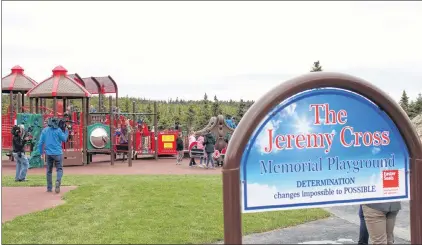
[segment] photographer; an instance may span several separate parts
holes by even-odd
[[[29,166],[29,162],[25,154],[24,150],[25,144],[29,141],[29,137],[25,132],[23,124],[18,126],[14,126],[12,129],[13,141],[13,157],[15,158],[16,162],[16,172],[15,181],[20,182],[26,181],[27,169],[28,171]]]
[[[57,175],[55,190],[56,194],[60,192],[61,179],[63,175],[62,158],[63,158],[62,143],[67,141],[68,135],[69,133],[65,121],[55,118],[50,118],[48,121],[48,127],[44,128],[41,134],[40,138],[39,145],[38,144],[40,154],[43,154],[43,145],[45,148],[46,159],[47,165],[47,192],[52,192],[52,175],[53,163],[55,163]]]

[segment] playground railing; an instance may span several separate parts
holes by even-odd
[[[1,144],[3,150],[12,150],[12,140],[13,136],[11,133],[14,123],[14,118],[12,122],[9,115],[2,115],[2,123],[1,142],[2,146]]]

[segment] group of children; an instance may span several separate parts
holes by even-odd
[[[189,136],[189,142],[190,158],[189,167],[197,166],[202,168],[211,169],[215,169],[215,165],[222,166],[222,161],[220,161],[220,152],[215,149],[216,140],[209,130],[205,136],[199,135],[196,139],[195,132],[192,131]],[[181,165],[184,155],[184,144],[182,138],[182,134],[180,133],[177,139],[176,144],[176,149],[178,153],[176,163],[176,165]],[[195,161],[195,155],[191,152],[194,147],[197,155],[200,159],[199,166]]]

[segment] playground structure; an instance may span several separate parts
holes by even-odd
[[[13,159],[13,155],[9,153],[12,149],[12,137],[11,133],[10,133],[16,117],[16,113],[24,112],[25,104],[25,93],[38,84],[31,78],[24,74],[24,69],[17,65],[12,68],[10,74],[2,78],[2,94],[9,94],[9,101],[10,99],[9,107],[6,114],[2,116],[2,150],[10,151],[8,152],[9,158]]]
[[[132,167],[132,159],[147,157],[153,157],[157,160],[159,155],[176,155],[176,139],[179,131],[167,131],[157,132],[157,106],[154,102],[154,113],[137,113],[133,101],[133,112],[121,113],[118,108],[118,92],[117,85],[111,76],[103,77],[93,77],[81,78],[77,73],[68,75],[66,68],[59,66],[53,69],[53,75],[38,84],[23,74],[23,69],[17,66],[12,69],[12,73],[2,79],[2,93],[8,92],[12,95],[19,91],[22,97],[16,96],[11,96],[11,101],[8,115],[3,116],[2,145],[3,149],[12,149],[12,137],[10,131],[13,125],[17,123],[22,123],[22,118],[28,118],[27,111],[32,115],[39,115],[43,123],[36,120],[37,124],[29,127],[45,128],[47,119],[51,117],[64,118],[71,121],[68,141],[63,144],[64,157],[63,166],[76,165],[85,165],[92,162],[92,156],[96,154],[107,154],[111,156],[112,166],[118,154],[128,155],[128,165]],[[10,82],[10,77],[16,73],[16,77],[23,76],[32,83],[24,89],[15,82]],[[94,94],[99,94],[98,112],[89,112],[90,98]],[[116,93],[115,106],[112,105],[112,96],[109,96],[109,111],[104,105],[106,93]],[[154,125],[153,130],[139,117],[154,116]],[[74,100],[82,100],[82,112],[72,106]],[[29,107],[24,107],[24,93],[30,98]],[[46,108],[48,100],[53,100],[53,109]],[[10,90],[10,83],[15,84],[16,89]],[[126,137],[126,141],[122,142],[122,137]],[[11,139],[5,141],[6,136]],[[121,131],[127,131],[123,135]]]
[[[195,132],[195,136],[203,136],[210,132],[214,137],[216,141],[215,146],[215,150],[219,151],[219,157],[218,162],[222,162],[224,159],[228,142],[235,129],[229,126],[223,115],[219,115],[216,117],[212,117],[207,125],[202,129]],[[193,142],[187,147],[190,157],[198,158],[203,156],[203,150],[197,150],[197,142]],[[189,142],[188,137],[189,136],[185,136],[185,143]]]
[[[63,146],[63,165],[79,165],[82,163],[86,163],[87,153],[82,149],[86,149],[86,142],[83,138],[83,135],[86,135],[86,122],[89,100],[91,94],[81,85],[67,75],[67,71],[63,66],[59,66],[53,69],[53,75],[43,81],[26,93],[30,100],[30,113],[34,113],[34,101],[35,103],[35,113],[40,115],[39,105],[41,101],[45,103],[49,100],[53,99],[53,109],[52,114],[48,115],[44,114],[43,118],[44,122],[49,117],[65,117],[65,114],[60,115],[57,113],[58,107],[57,99],[62,99],[62,110],[67,112],[66,119],[77,119],[75,123],[72,123],[72,126],[69,131],[69,139]],[[82,100],[82,111],[78,117],[75,112],[72,116],[67,109],[67,103],[71,103],[71,100]]]

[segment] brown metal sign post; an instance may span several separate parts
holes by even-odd
[[[265,117],[279,104],[289,98],[303,92],[320,88],[331,88],[353,92],[368,99],[385,112],[398,129],[398,133],[402,138],[404,143],[407,147],[409,155],[410,171],[410,184],[411,244],[422,244],[422,145],[410,121],[404,111],[400,108],[396,102],[385,93],[368,82],[352,76],[338,73],[320,72],[307,74],[283,83],[272,89],[267,93],[250,108],[244,116],[235,131],[230,141],[226,155],[223,170],[223,196],[224,218],[224,238],[225,244],[242,244],[241,201],[241,196],[240,169],[242,157],[249,141],[254,132]]]

